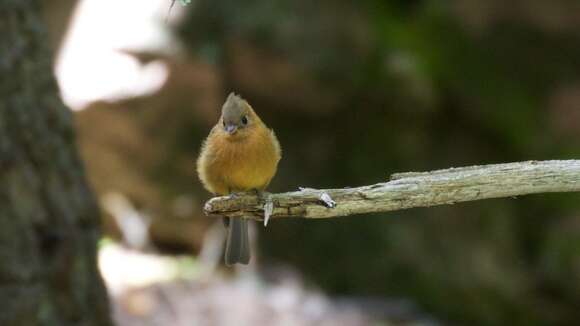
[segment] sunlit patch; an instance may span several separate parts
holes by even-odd
[[[81,109],[89,103],[98,100],[110,101],[147,94],[158,90],[164,83],[167,78],[168,70],[165,64],[159,61],[143,64],[125,52],[149,52],[173,54],[179,50],[169,31],[170,23],[165,22],[168,12],[169,2],[164,0],[151,0],[147,1],[133,0],[116,1],[112,0],[82,0],[76,9],[66,38],[56,62],[56,75],[61,88],[62,96],[67,105],[76,110]],[[183,11],[181,6],[175,6],[171,12],[171,19],[179,18]]]
[[[133,288],[139,288],[162,282],[166,282],[178,279],[191,279],[197,276],[198,267],[193,258],[189,256],[164,256],[145,253],[127,248],[111,241],[105,241],[104,244],[99,246],[98,258],[100,271],[109,291],[113,295],[118,295]]]

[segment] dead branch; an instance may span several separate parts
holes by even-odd
[[[211,215],[252,218],[260,220],[264,218],[264,206],[271,218],[293,217],[310,218],[328,218],[367,213],[386,212],[418,207],[425,207],[494,198],[513,197],[531,194],[557,192],[573,192],[580,191],[580,160],[565,160],[561,161],[534,161],[453,168],[419,173],[414,172],[394,174],[388,182],[353,188],[333,189],[319,189],[303,188],[299,191],[274,194],[268,194],[261,199],[252,194],[244,194],[234,197],[216,197],[209,200],[204,208],[206,214]]]

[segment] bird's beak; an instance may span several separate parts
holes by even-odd
[[[232,124],[229,124],[225,126],[225,131],[229,134],[234,134],[237,130],[237,126]]]

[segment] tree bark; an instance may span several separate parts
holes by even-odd
[[[98,273],[96,262],[96,245],[99,235],[97,206],[85,180],[83,168],[75,149],[71,112],[64,107],[58,96],[58,92],[52,72],[52,56],[49,50],[46,28],[42,20],[40,0],[0,0],[0,325],[110,325],[109,307],[102,281]]]

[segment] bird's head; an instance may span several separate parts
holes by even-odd
[[[234,93],[230,93],[225,102],[222,108],[222,114],[220,119],[223,130],[228,136],[234,139],[240,139],[245,137],[260,123],[259,119],[247,101]]]

